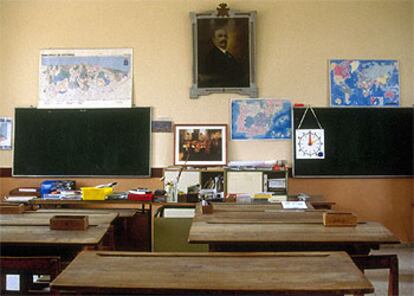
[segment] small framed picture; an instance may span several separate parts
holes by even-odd
[[[174,165],[193,166],[222,166],[227,164],[227,124],[198,124],[194,125],[188,124],[178,124],[174,126]]]
[[[224,2],[217,9],[217,11],[210,11],[202,13],[190,13],[192,20],[193,44],[193,83],[190,92],[190,98],[196,98],[202,95],[207,95],[211,93],[237,93],[254,97],[258,97],[258,90],[256,85],[255,70],[255,24],[256,12],[242,12],[230,10]]]

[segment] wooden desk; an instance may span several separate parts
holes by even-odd
[[[38,210],[36,211],[31,211],[20,214],[11,215],[9,214],[0,214],[0,226],[7,226],[30,225],[28,226],[42,225],[46,226],[49,225],[50,218],[57,215],[74,216],[83,215],[88,216],[89,224],[94,226],[104,224],[110,224],[118,217],[117,213],[106,211],[95,211],[89,210],[85,211],[79,210]]]
[[[172,203],[150,202],[144,202],[124,200],[106,200],[102,201],[84,200],[51,200],[38,198],[30,201],[30,205],[39,206],[43,208],[76,209],[82,209],[107,210],[116,211],[120,214],[118,226],[115,232],[116,250],[140,251],[147,251],[154,250],[154,215],[158,207],[179,206],[195,207],[197,203]],[[319,197],[311,197],[311,205],[314,201],[316,207],[331,207],[333,203],[325,202]],[[126,211],[129,210],[140,210],[145,215],[130,217],[123,217],[121,211]],[[257,200],[253,206],[263,207],[263,201]],[[273,206],[266,202],[269,207]],[[290,199],[294,198],[292,195]]]
[[[20,225],[6,226],[2,225],[0,228],[0,243],[3,249],[8,246],[17,247],[21,245],[29,246],[29,248],[43,245],[64,246],[98,246],[110,226],[111,225],[105,224],[107,225],[89,226],[87,230],[81,231],[50,230],[49,226],[39,225]]]
[[[115,213],[99,213],[93,212],[88,214],[81,212],[89,217],[91,222],[88,228],[82,231],[51,230],[49,226],[49,219],[56,214],[54,211],[37,213],[33,212],[16,215],[0,215],[0,250],[2,256],[15,256],[19,257],[26,256],[57,256],[61,257],[63,261],[69,261],[73,259],[79,251],[85,248],[99,249],[103,247],[104,237],[108,241],[107,246],[113,250],[113,230],[111,224],[118,215]],[[78,210],[72,210],[64,213],[66,215],[79,215]],[[63,212],[58,213],[63,214]]]
[[[350,257],[345,252],[315,253],[142,253],[100,252],[84,251],[51,283],[52,291],[57,295],[59,290],[71,290],[79,293],[106,294],[140,294],[187,295],[204,294],[237,295],[241,294],[270,295],[339,295],[359,293],[371,293],[375,290],[371,284],[353,263]]]
[[[101,201],[95,200],[51,200],[38,198],[30,201],[30,204],[35,207],[40,207],[44,209],[66,210],[71,209],[84,210],[108,211],[120,214],[114,223],[115,227],[115,247],[117,250],[140,251],[151,251],[151,231],[152,233],[151,220],[152,204],[149,202],[144,202],[125,200],[105,200]]]
[[[118,213],[106,211],[98,211],[90,210],[86,211],[74,209],[66,209],[64,210],[47,210],[31,211],[20,214],[11,215],[5,214],[0,214],[0,243],[3,247],[9,245],[21,244],[30,245],[97,245],[101,240],[110,227],[112,222],[118,217]],[[83,215],[88,216],[89,226],[85,231],[78,231],[50,230],[49,226],[50,220],[54,215]]]
[[[308,204],[309,204],[315,209],[322,209],[329,210],[333,208],[336,203],[331,201],[328,201],[324,200],[322,196],[316,195],[312,195],[307,200]],[[262,204],[267,205],[270,203],[265,199],[252,199],[251,204]],[[299,200],[297,195],[288,195],[287,198],[288,201],[299,201]]]
[[[362,270],[368,268],[390,268],[389,295],[398,295],[398,260],[391,255],[386,259],[368,255],[371,249],[379,249],[380,244],[399,244],[399,240],[386,228],[381,224],[373,222],[363,222],[354,227],[325,227],[322,222],[322,211],[315,210],[303,211],[286,211],[274,206],[273,208],[241,205],[214,204],[214,210],[212,214],[205,215],[201,214],[201,210],[198,206],[190,231],[188,241],[192,243],[208,243],[210,251],[344,251],[353,256],[354,260]]]
[[[22,293],[26,293],[29,287],[33,286],[33,273],[42,266],[49,266],[45,262],[45,256],[49,257],[54,256],[60,261],[69,262],[76,256],[78,252],[86,248],[90,248],[97,249],[101,248],[105,237],[109,232],[109,237],[112,238],[111,230],[112,228],[111,224],[118,215],[117,213],[89,211],[89,213],[84,211],[71,210],[57,213],[54,211],[30,212],[17,215],[0,215],[0,250],[1,259],[7,260],[10,266],[16,265],[16,270],[13,273],[19,272]],[[64,230],[51,230],[49,224],[49,219],[57,214],[72,215],[87,215],[90,222],[88,229],[82,231]],[[0,283],[5,283],[6,273],[12,269],[0,270]],[[110,248],[113,248],[113,239],[110,239]],[[3,293],[4,285],[0,285],[1,290],[0,293]],[[22,266],[21,270],[17,266]],[[33,267],[32,271],[28,270]],[[46,267],[42,268],[46,271]]]
[[[316,210],[303,211],[297,210],[282,210],[280,205],[269,206],[259,205],[214,204],[213,214],[203,215],[198,205],[189,235],[189,243],[208,243],[211,251],[282,251],[337,250],[346,251],[350,254],[368,254],[370,250],[379,248],[379,244],[393,244],[400,242],[388,229],[378,223],[372,222],[360,223],[355,227],[323,227],[322,218],[323,212]]]
[[[92,209],[134,209],[143,211],[151,207],[151,202],[144,202],[125,200],[62,200],[54,200],[38,198],[30,201],[29,203],[35,206],[50,207],[69,208]]]
[[[105,214],[109,213],[114,214],[118,214],[117,218],[128,218],[133,217],[136,213],[137,211],[133,209],[118,209],[114,210],[108,209],[76,209],[76,213],[79,213],[79,215],[82,215],[82,213],[89,214]],[[38,213],[54,213],[57,215],[65,215],[66,213],[70,213],[72,210],[69,208],[42,208],[35,211]]]

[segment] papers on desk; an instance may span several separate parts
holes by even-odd
[[[27,202],[33,199],[37,198],[37,196],[9,196],[5,198],[6,201],[11,202]]]
[[[287,199],[287,195],[273,195],[272,197],[268,199],[268,202],[271,203],[278,203],[285,202]]]
[[[283,209],[307,209],[307,206],[305,202],[303,201],[281,201]]]
[[[78,200],[82,199],[82,196],[81,191],[77,190],[64,190],[57,193],[51,193],[43,194],[42,198],[44,199],[55,200],[59,200],[63,199],[70,200]]]
[[[245,168],[249,167],[254,168],[271,168],[278,162],[275,160],[262,160],[258,161],[230,161],[227,165],[231,168]]]

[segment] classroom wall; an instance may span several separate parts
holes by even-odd
[[[37,106],[39,51],[46,48],[134,48],[134,103],[138,106],[152,106],[154,118],[169,118],[175,123],[230,123],[229,99],[242,96],[235,94],[214,94],[193,100],[188,97],[192,74],[192,36],[189,12],[201,12],[214,9],[222,1],[198,0],[0,0],[0,116],[13,116],[14,107]],[[328,106],[328,60],[336,58],[377,59],[395,59],[400,60],[401,106],[411,106],[414,102],[414,48],[413,1],[385,0],[242,0],[227,1],[231,9],[257,12],[256,57],[257,81],[260,97],[288,98],[295,102],[320,106]],[[358,208],[360,204],[374,199],[388,201],[388,190],[396,190],[396,197],[391,201],[406,205],[413,204],[412,178],[402,183],[396,180],[382,179],[360,181],[327,179],[328,186],[339,190],[319,190],[329,199],[348,209]],[[229,142],[229,160],[286,159],[291,163],[291,141],[279,141]],[[404,241],[413,241],[413,210],[404,213],[383,211],[371,202],[372,210],[362,215],[380,220],[397,232]],[[173,134],[153,134],[152,167],[159,168],[173,164]],[[318,180],[294,180],[292,190],[300,190],[309,186],[317,190],[321,184]],[[12,164],[12,151],[0,151],[0,168],[10,168]],[[340,192],[344,182],[350,182],[355,190],[350,193],[364,192],[363,196],[343,196]],[[13,178],[0,178],[0,194],[6,192],[5,188],[21,182]],[[386,189],[382,190],[367,189],[365,185],[372,183]],[[404,219],[404,225],[395,221]]]

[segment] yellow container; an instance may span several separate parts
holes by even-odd
[[[82,199],[85,200],[105,200],[107,195],[111,194],[113,192],[113,188],[111,187],[100,188],[92,187],[83,187],[81,188],[82,194]]]

